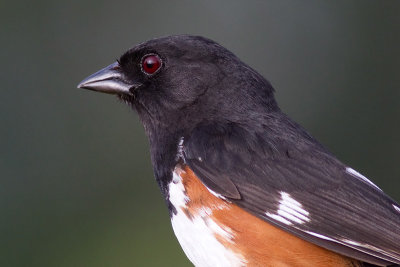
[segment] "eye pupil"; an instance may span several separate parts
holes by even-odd
[[[142,69],[144,73],[149,74],[154,74],[161,66],[161,61],[160,57],[154,54],[150,55],[146,55],[142,60]]]

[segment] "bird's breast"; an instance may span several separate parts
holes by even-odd
[[[171,220],[174,232],[185,253],[195,266],[311,266],[358,266],[358,262],[320,247],[296,237],[258,218],[242,209],[228,200],[207,188],[188,166],[177,165],[173,173],[173,179],[169,185],[169,200],[176,210],[172,215]]]
[[[229,212],[231,208],[231,204],[225,201],[221,201],[210,193],[195,176],[188,167],[184,168],[177,166],[174,171],[172,181],[169,185],[169,199],[176,210],[176,214],[173,214],[171,220],[174,232],[183,249],[187,256],[195,266],[244,266],[247,262],[243,255],[238,251],[232,250],[230,246],[234,245],[232,229],[220,222],[216,215]]]

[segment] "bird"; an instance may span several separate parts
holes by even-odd
[[[367,178],[338,159],[301,126],[288,117],[279,107],[274,96],[274,88],[264,77],[223,46],[205,37],[182,34],[155,38],[134,46],[124,53],[117,61],[84,79],[77,87],[117,96],[137,113],[148,138],[154,174],[169,212],[173,230],[188,259],[196,266],[396,266],[400,266],[400,205]]]

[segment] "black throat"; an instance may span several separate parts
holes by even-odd
[[[136,102],[133,107],[138,113],[143,125],[150,144],[150,152],[155,178],[159,186],[170,212],[173,212],[173,207],[169,201],[168,185],[172,180],[173,171],[178,162],[182,160],[178,155],[179,149],[179,144],[185,134],[182,128],[173,123],[177,120],[172,120],[167,123],[161,121],[157,118],[154,118],[154,113],[150,115],[146,109]]]

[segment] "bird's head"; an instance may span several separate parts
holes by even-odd
[[[182,132],[186,132],[205,120],[223,122],[228,121],[239,122],[259,113],[264,113],[278,108],[274,99],[272,86],[259,74],[241,61],[232,53],[220,45],[211,40],[199,36],[177,35],[150,40],[133,47],[126,52],[114,63],[88,77],[80,83],[77,87],[116,95],[129,104],[137,111],[149,135],[158,129],[178,129]]]

